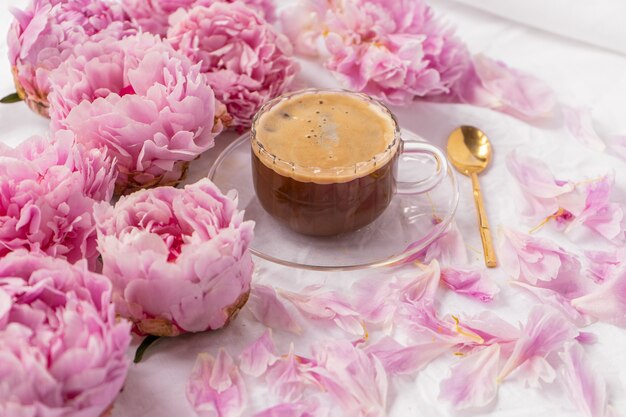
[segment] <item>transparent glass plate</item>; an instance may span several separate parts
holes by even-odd
[[[252,181],[250,137],[248,133],[238,138],[223,151],[210,169],[208,176],[222,191],[237,189],[239,200],[239,208],[245,210],[245,218],[255,221],[255,236],[249,248],[254,255],[272,262],[291,267],[314,270],[352,270],[392,265],[401,263],[425,248],[448,228],[456,211],[459,195],[454,170],[449,164],[447,177],[433,189],[427,193],[408,195],[396,195],[382,215],[369,225],[356,231],[332,237],[311,237],[294,232],[266,213],[256,197]],[[416,181],[420,179],[418,173],[423,171],[425,177],[433,171],[433,159],[425,155],[422,159],[413,156],[410,162],[399,164],[399,181]],[[403,129],[402,134],[403,140],[426,142],[420,136]],[[416,169],[416,165],[423,165],[423,169]]]

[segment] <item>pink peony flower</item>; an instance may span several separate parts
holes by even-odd
[[[431,9],[424,1],[406,0],[331,0],[325,11],[322,5],[309,5],[310,1],[301,2],[293,7],[298,8],[300,12],[288,11],[283,24],[296,43],[299,36],[323,38],[324,49],[322,55],[326,57],[326,65],[349,89],[363,92],[393,104],[406,104],[416,97],[430,97],[448,93],[470,64],[470,57],[465,45],[455,37],[453,31],[438,20]],[[320,41],[312,40],[299,45],[304,47],[305,52],[312,53],[312,46]],[[299,22],[304,26],[298,29],[294,27],[294,22]]]
[[[253,9],[268,21],[273,21],[275,17],[275,13],[274,6],[271,0],[152,0],[148,1],[144,0],[122,0],[122,6],[129,16],[134,19],[144,32],[148,32],[162,36],[166,36],[169,26],[169,20],[170,16],[180,9],[187,10],[195,6],[209,6],[214,3],[218,2],[231,3],[238,1],[243,3]]]
[[[253,222],[243,221],[243,213],[236,209],[237,202],[234,192],[224,196],[213,183],[205,179],[181,189],[165,187],[140,191],[119,200],[114,208],[105,202],[94,207],[98,236],[98,247],[103,259],[103,272],[113,282],[113,298],[119,314],[132,320],[138,333],[162,336],[174,336],[186,332],[199,332],[223,327],[245,303],[248,297],[253,267],[251,256],[247,248],[252,238]]]
[[[91,212],[95,201],[111,199],[115,177],[115,165],[103,150],[93,149],[87,150],[75,142],[73,133],[66,131],[59,131],[51,138],[33,137],[22,143],[16,148],[0,147],[0,196],[0,258],[21,247],[36,252],[43,252],[51,256],[65,259],[74,264],[85,257],[93,267],[97,256],[95,226]]]
[[[126,352],[130,342],[129,323],[115,319],[114,305],[110,304],[111,286],[105,277],[88,271],[84,262],[73,266],[62,260],[20,250],[0,259],[0,354],[2,377],[0,387],[0,416],[60,416],[69,417],[100,416],[110,409],[124,382],[128,367]]]
[[[15,17],[8,34],[9,58],[18,94],[29,106],[33,111],[48,117],[48,101],[47,97],[51,87],[49,78],[52,71],[72,55],[74,47],[85,42],[95,35],[110,37],[117,40],[134,31],[121,7],[114,1],[104,0],[33,0],[25,11],[15,9],[11,10]]]
[[[534,120],[552,117],[556,110],[557,102],[555,94],[549,86],[532,75],[509,67],[503,63],[479,54],[473,57],[471,66],[463,75],[459,82],[454,85],[454,92],[461,102],[489,108],[510,114],[524,120]]]
[[[168,39],[173,46],[196,62],[201,63],[201,70],[205,73],[219,100],[224,103],[234,119],[233,125],[241,129],[249,127],[253,116],[264,103],[284,92],[296,74],[298,67],[292,57],[292,47],[288,39],[276,30],[251,9],[240,3],[229,4],[217,2],[208,7],[197,6],[188,11],[178,11],[171,19],[172,26],[168,32]]]
[[[119,173],[116,192],[121,194],[138,188],[174,184],[184,177],[189,162],[214,145],[214,138],[222,129],[221,121],[215,119],[219,114],[212,89],[198,67],[154,35],[142,34],[119,41],[108,39],[98,42],[88,42],[76,48],[74,57],[68,60],[53,74],[50,98],[53,129],[66,128],[75,132],[78,141],[91,148],[105,147],[117,158]]]

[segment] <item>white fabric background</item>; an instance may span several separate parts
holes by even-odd
[[[626,133],[626,56],[533,29],[451,1],[437,1],[433,6],[458,28],[458,33],[475,53],[483,53],[541,77],[553,87],[562,103],[591,108],[599,131],[602,135]],[[491,224],[498,243],[498,228],[503,225],[527,232],[531,225],[521,223],[518,217],[520,202],[516,187],[504,164],[505,156],[514,148],[523,147],[525,152],[547,161],[559,178],[571,179],[593,178],[612,169],[616,175],[616,196],[626,196],[626,164],[609,153],[599,153],[583,147],[561,127],[535,127],[493,111],[462,105],[419,103],[409,107],[395,109],[402,125],[418,133],[438,146],[443,146],[449,132],[462,123],[480,126],[491,139],[495,152],[493,167],[480,179]],[[114,406],[113,417],[190,417],[194,414],[185,397],[185,386],[197,354],[204,351],[214,353],[224,345],[234,357],[264,331],[263,326],[253,321],[246,309],[226,330],[159,341],[140,365],[131,365],[125,388]],[[396,380],[391,386],[389,416],[462,416],[437,400],[439,384],[457,358],[450,354],[437,359],[415,377]],[[579,415],[557,384],[539,390],[526,388],[513,378],[501,384],[496,404],[478,415],[500,417],[543,415],[570,417]],[[584,347],[598,373],[607,380],[609,400],[621,416],[626,414],[626,330],[598,322],[586,329],[599,335],[599,343]],[[525,294],[509,286],[501,268],[489,272],[501,287],[501,292],[491,305],[484,305],[445,291],[440,300],[442,312],[460,314],[478,312],[488,308],[512,323],[524,322],[528,311],[535,301]],[[314,273],[283,268],[258,260],[254,281],[294,289],[318,282],[331,288],[346,289],[358,277],[376,275],[383,279],[397,273],[410,272],[411,268],[347,273]],[[24,104],[0,105],[0,140],[13,145],[36,133],[45,133],[47,126],[46,120],[34,114]],[[482,255],[469,179],[459,177],[461,193],[457,222],[464,235],[472,263],[482,265]],[[600,249],[608,245],[597,236],[566,236],[550,232],[547,227],[539,235],[553,238],[566,248],[582,253],[582,249]],[[303,61],[302,81],[311,86],[335,86],[334,79],[316,64]],[[0,41],[0,97],[14,91],[6,55],[6,43]],[[220,136],[217,147],[195,163],[192,180],[205,174],[212,159],[235,135]],[[11,18],[5,5],[21,5],[24,0],[3,0],[0,6],[0,33],[5,34]],[[308,353],[308,347],[319,334],[293,340],[297,351]],[[281,347],[289,346],[290,335],[274,332],[275,339]],[[587,2],[590,11],[593,3]]]

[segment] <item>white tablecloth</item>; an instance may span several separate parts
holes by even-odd
[[[450,22],[457,25],[459,34],[475,53],[482,53],[533,73],[549,83],[563,103],[591,108],[598,131],[603,135],[626,134],[626,57],[608,51],[527,27],[453,2],[439,1],[434,6]],[[420,134],[438,146],[444,146],[448,133],[460,124],[472,124],[483,128],[493,143],[495,154],[493,166],[481,179],[491,225],[498,242],[498,227],[504,225],[528,232],[529,225],[520,222],[517,187],[505,166],[505,156],[513,149],[523,147],[525,152],[547,161],[560,178],[593,178],[612,169],[616,174],[617,195],[626,196],[626,163],[609,154],[592,151],[577,142],[561,127],[537,127],[489,110],[462,105],[418,103],[409,107],[395,109],[402,125]],[[185,386],[198,353],[206,351],[215,354],[220,346],[225,346],[233,356],[261,335],[264,329],[245,309],[226,330],[159,341],[153,346],[142,363],[131,367],[124,390],[116,402],[112,417],[191,417],[195,414],[185,398]],[[439,384],[457,358],[447,353],[413,377],[404,378],[391,384],[389,416],[419,415],[435,417],[460,415],[438,400]],[[597,334],[599,342],[585,348],[596,371],[607,380],[609,400],[620,416],[626,414],[626,330],[607,324],[597,323],[586,329]],[[501,384],[496,405],[478,415],[498,417],[539,415],[572,416],[580,415],[562,391],[552,386],[540,390],[528,388],[513,378]],[[447,292],[440,299],[442,313],[464,314],[490,309],[513,324],[525,321],[529,309],[536,301],[508,284],[508,278],[500,268],[488,271],[501,287],[501,292],[489,306]],[[402,270],[387,270],[344,273],[316,273],[289,269],[258,260],[254,281],[294,290],[315,283],[342,290],[361,277],[376,274],[384,279]],[[0,105],[0,141],[15,145],[32,134],[46,132],[46,120],[34,114],[24,104]],[[456,221],[463,234],[473,265],[482,265],[482,254],[469,180],[459,177],[461,196]],[[567,248],[600,249],[608,245],[599,237],[586,238],[553,233],[546,229],[541,233],[554,239]],[[302,80],[313,86],[335,86],[334,79],[316,64],[303,61]],[[229,133],[218,138],[218,145],[195,164],[192,178],[198,178],[206,173],[213,157],[236,136]],[[306,332],[299,339],[276,331],[275,340],[283,351],[291,339],[297,350],[307,353],[316,336]],[[3,40],[0,45],[0,97],[14,91],[6,57],[6,46]],[[0,33],[6,33],[10,17],[4,5],[20,5],[23,1],[9,0],[0,6]]]

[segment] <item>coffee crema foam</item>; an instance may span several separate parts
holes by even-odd
[[[255,139],[267,152],[260,151],[258,144],[253,143],[253,152],[264,165],[281,175],[290,177],[302,182],[329,183],[346,182],[370,174],[390,161],[397,151],[399,141],[394,142],[396,125],[394,120],[384,109],[353,94],[337,92],[305,93],[286,98],[261,115],[255,124]]]

